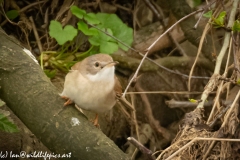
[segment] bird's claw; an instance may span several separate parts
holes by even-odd
[[[65,96],[61,96],[61,98],[66,100],[65,104],[64,102],[64,106],[65,106],[69,105],[73,103],[73,101],[69,99],[69,98]]]

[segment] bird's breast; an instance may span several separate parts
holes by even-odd
[[[114,76],[112,80],[109,77],[109,81],[92,81],[88,79],[80,74],[76,75],[78,76],[75,75],[76,78],[74,82],[71,82],[71,80],[69,80],[69,77],[66,77],[65,84],[67,81],[69,82],[73,84],[74,85],[68,85],[64,86],[64,89],[68,95],[65,95],[75,102],[79,107],[88,110],[99,113],[104,112],[110,109],[115,105],[116,101],[115,96],[115,92],[113,89],[115,84],[114,80]],[[71,74],[75,74],[74,72]]]

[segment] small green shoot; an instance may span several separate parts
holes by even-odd
[[[193,103],[198,103],[198,100],[193,99],[189,99],[190,102]]]
[[[209,11],[204,14],[202,15],[207,18],[211,18],[212,16],[212,10]]]
[[[226,11],[222,11],[217,18],[212,17],[213,23],[213,24],[215,27],[216,28],[224,27],[224,19],[226,15]]]

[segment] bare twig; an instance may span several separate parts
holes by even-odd
[[[154,160],[152,156],[152,151],[148,149],[134,138],[132,137],[128,137],[127,140],[140,150],[140,151],[148,157],[148,160]]]
[[[181,91],[145,91],[141,92],[128,92],[125,94],[185,94],[183,95],[188,94],[202,94],[202,92],[195,92]],[[212,92],[210,93],[214,94],[217,92]]]
[[[41,54],[43,50],[42,45],[40,41],[38,33],[33,19],[32,16],[29,18],[32,24],[32,26],[35,38],[40,52]],[[41,67],[43,67],[42,65]]]
[[[130,95],[132,101],[132,105],[134,110],[132,111],[133,117],[135,128],[136,133],[137,137],[137,140],[139,140],[139,128],[137,118],[135,107],[135,103],[134,105],[135,100],[135,98],[134,100],[135,95]]]
[[[193,65],[190,71],[189,77],[188,80],[188,89],[190,92],[191,88],[191,78],[195,67],[197,63],[198,59],[200,55],[204,40],[205,37],[210,27],[209,23],[207,23],[207,25],[205,27],[202,35],[200,41],[197,54]]]
[[[23,12],[30,8],[31,8],[36,5],[43,3],[46,3],[46,1],[37,1],[39,2],[30,3],[30,4],[26,6],[21,9],[20,8],[20,12]]]
[[[205,11],[206,10],[202,11],[202,12],[197,22],[194,26],[193,28],[196,29]]]
[[[195,103],[187,101],[179,101],[172,100],[164,102],[167,104],[169,108],[186,108],[197,107],[198,103]],[[210,101],[206,103],[203,105],[206,107],[211,107],[213,103],[214,102]]]

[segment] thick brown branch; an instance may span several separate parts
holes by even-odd
[[[63,109],[63,105],[64,101],[60,98],[56,89],[51,83],[39,66],[27,55],[19,45],[10,40],[11,39],[0,31],[0,98],[5,101],[8,106],[37,137],[53,152],[59,154],[67,154],[71,153],[71,159],[85,160],[88,159],[100,159],[111,160],[128,159],[128,157],[109,139],[102,133],[102,131],[93,126],[87,119],[72,106]]]

